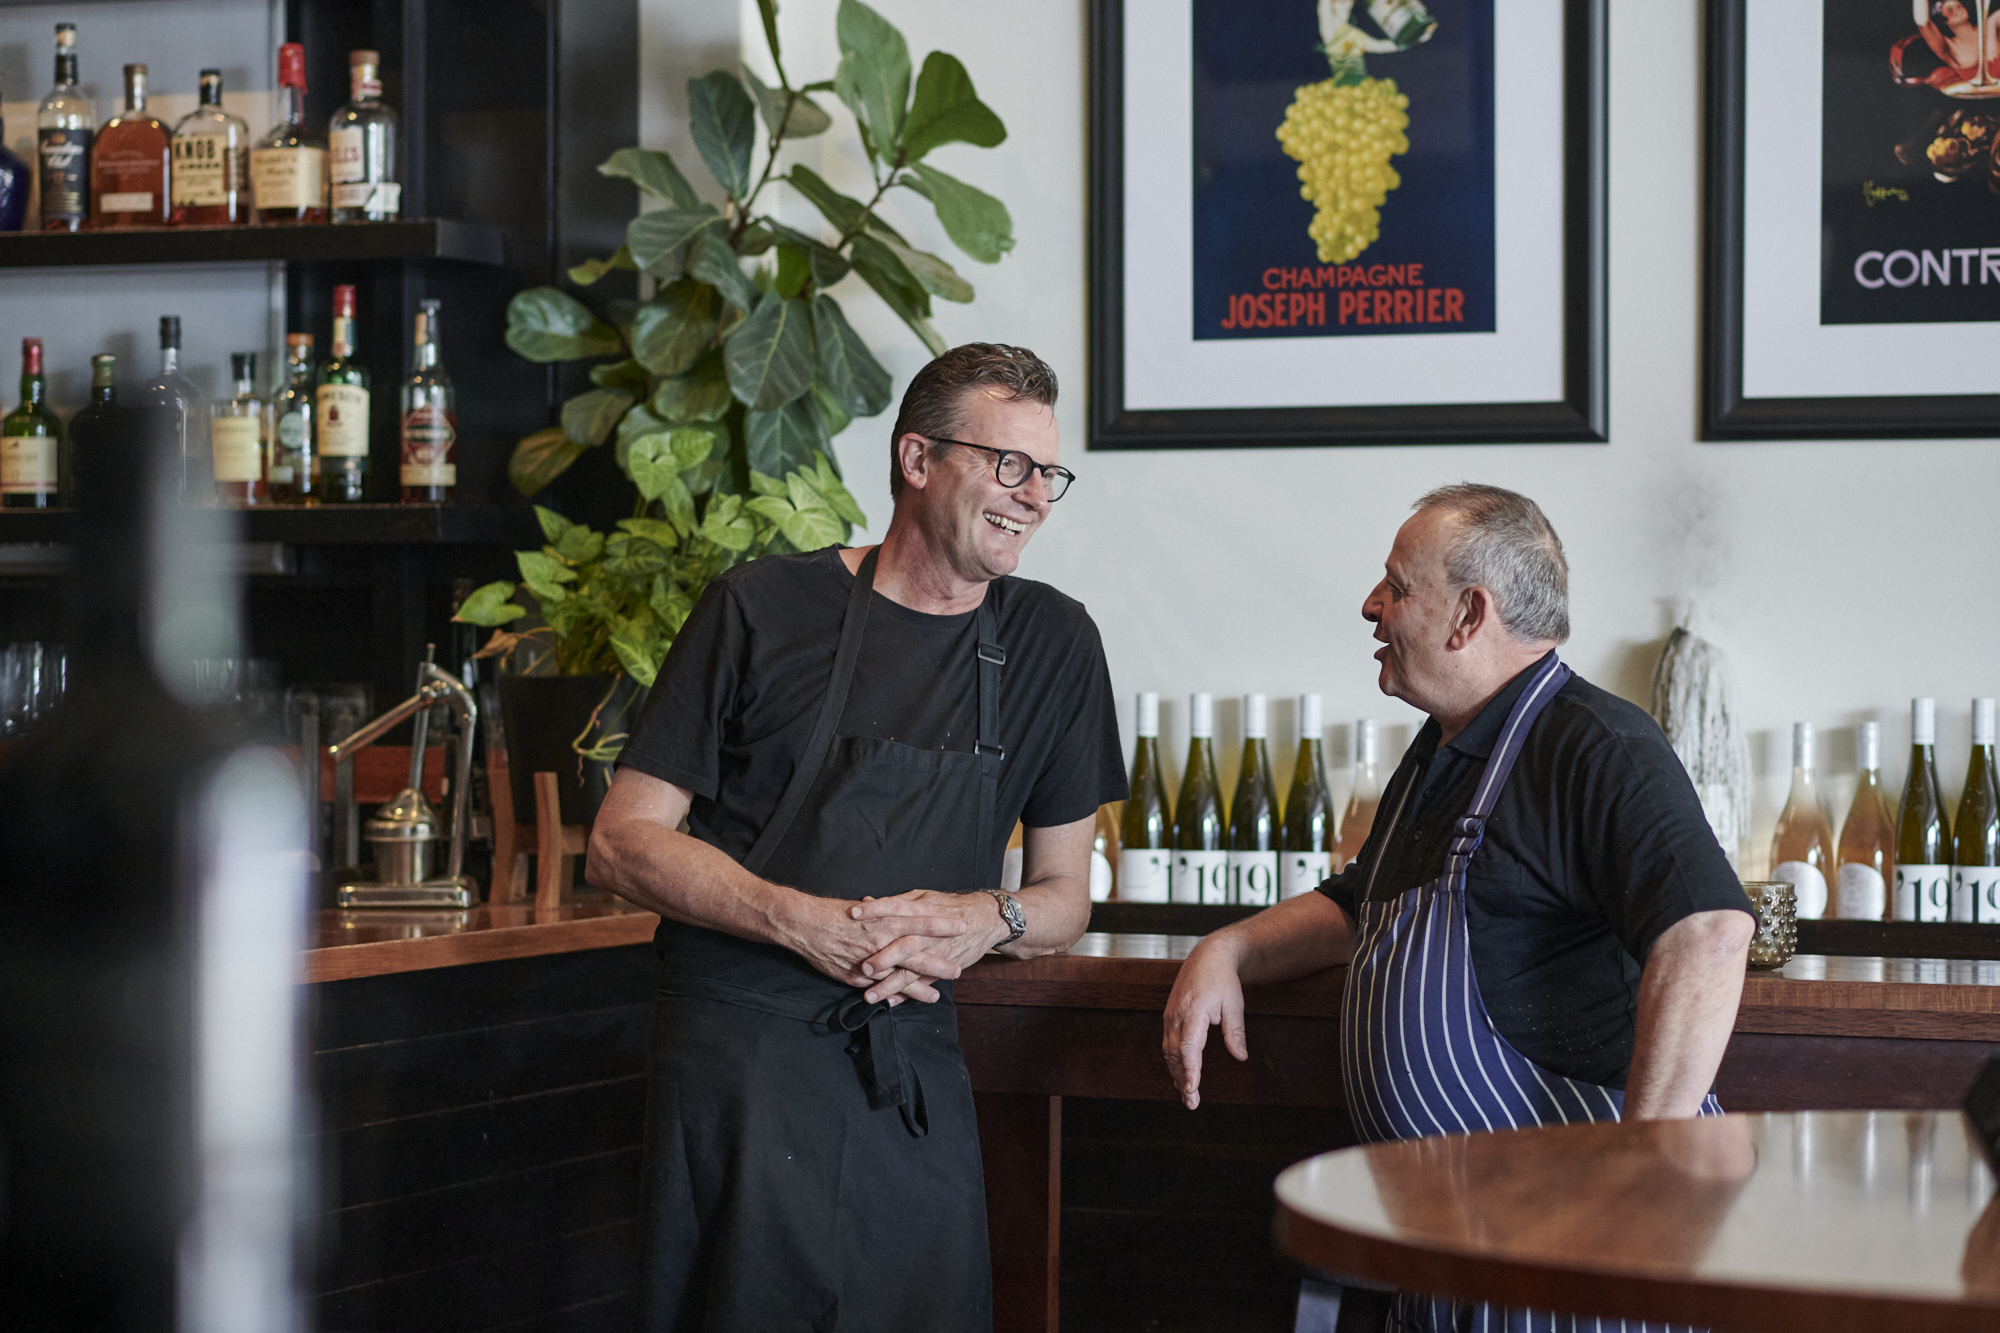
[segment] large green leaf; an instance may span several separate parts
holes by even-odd
[[[640,405],[631,409],[618,426],[615,459],[621,468],[626,467],[629,454],[636,442],[645,437],[656,435],[663,438],[673,429],[672,425],[655,416],[646,406]]]
[[[770,132],[785,139],[814,137],[825,132],[831,125],[831,117],[805,94],[767,87],[746,64],[742,71],[754,94],[759,112]]]
[[[835,74],[836,91],[852,106],[869,133],[876,151],[885,159],[894,160],[900,140],[911,91],[911,64],[907,43],[898,29],[860,0],[841,0],[836,17],[836,36],[843,58]]]
[[[601,388],[619,389],[631,395],[635,400],[643,398],[649,393],[651,378],[643,366],[633,359],[628,358],[619,362],[593,366],[589,372],[592,383]]]
[[[850,269],[848,262],[839,252],[801,231],[773,222],[768,224],[774,238],[796,247],[806,254],[810,264],[812,280],[815,286],[822,289],[830,287],[844,277]]]
[[[798,296],[812,279],[812,270],[806,251],[788,244],[777,247],[775,267],[769,289],[781,296],[789,298]]]
[[[619,532],[611,535],[604,545],[604,567],[610,573],[622,576],[634,576],[647,575],[663,569],[668,565],[668,553],[657,544],[639,535],[627,532]]]
[[[747,313],[756,304],[758,293],[756,286],[744,272],[738,257],[724,238],[719,229],[697,233],[691,242],[687,258],[687,274],[713,285],[730,304]]]
[[[902,144],[905,161],[914,163],[932,149],[947,143],[964,142],[991,149],[1005,140],[1006,130],[998,116],[978,99],[967,71],[955,57],[935,50],[928,55],[917,81]]]
[[[593,531],[578,523],[563,533],[561,539],[553,544],[556,555],[571,566],[580,566],[597,559],[603,551],[605,543],[604,535]]]
[[[780,478],[793,469],[811,467],[813,452],[831,447],[821,431],[819,422],[805,401],[799,400],[767,412],[753,410],[746,414],[746,444],[749,466],[753,472]]]
[[[562,602],[569,594],[562,584],[575,582],[577,574],[555,558],[541,552],[518,551],[516,557],[523,582],[536,597],[546,604]]]
[[[728,495],[712,501],[703,518],[699,531],[700,536],[727,550],[738,552],[747,551],[755,538],[755,523],[743,513],[741,496]]]
[[[821,293],[814,297],[811,307],[814,329],[816,355],[820,378],[828,385],[841,408],[850,416],[874,416],[889,404],[893,386],[889,372],[882,366],[846,319],[834,297]]]
[[[914,165],[915,181],[904,178],[902,182],[931,200],[948,235],[967,255],[980,262],[994,263],[1015,246],[1009,212],[1001,201],[924,163]]]
[[[569,440],[563,428],[557,425],[520,439],[509,461],[508,472],[510,483],[524,496],[531,496],[541,491],[580,457],[587,447]]]
[[[800,397],[810,387],[813,376],[813,347],[810,310],[803,302],[766,294],[743,325],[731,336],[725,347],[725,363],[733,394],[748,407],[762,411],[773,410]]]
[[[720,351],[710,350],[684,375],[661,380],[654,391],[650,406],[655,414],[668,422],[712,421],[719,419],[726,413],[733,398]]]
[[[492,628],[508,624],[526,614],[525,608],[511,601],[518,587],[514,582],[498,581],[481,586],[466,597],[453,617],[454,621]]]
[[[661,289],[654,299],[643,304],[635,316],[633,327],[633,351],[637,360],[654,374],[672,376],[686,372],[712,343],[716,330],[716,297],[713,288],[694,280],[682,280]]]
[[[666,152],[628,146],[618,150],[596,169],[602,175],[627,179],[649,194],[679,209],[692,210],[700,207],[701,200]]]
[[[875,238],[895,254],[929,294],[960,303],[970,303],[974,298],[974,289],[947,263],[935,255],[908,247],[887,238]]]
[[[835,230],[843,235],[859,226],[866,207],[860,202],[833,189],[824,179],[807,167],[795,164],[787,177],[791,184],[817,208]]]
[[[609,436],[634,400],[633,395],[617,390],[599,388],[571,397],[562,407],[561,416],[564,432],[570,441],[587,446],[596,446]]]
[[[617,270],[632,271],[638,268],[627,247],[622,245],[609,259],[589,259],[568,269],[568,276],[571,282],[580,286],[592,285],[608,273]]]
[[[692,532],[694,523],[694,506],[692,497],[681,477],[673,452],[665,435],[648,435],[632,441],[627,461],[627,470],[643,497],[661,504],[673,526],[682,533]]]
[[[748,197],[751,185],[751,164],[755,143],[755,106],[739,80],[727,71],[717,70],[687,83],[691,135],[707,166],[730,196],[739,200]]]
[[[558,544],[567,532],[578,526],[557,511],[541,505],[536,505],[532,508],[546,541],[551,545]]]
[[[806,399],[818,419],[822,434],[829,439],[836,437],[851,424],[852,417],[841,404],[823,378],[817,378]]]
[[[599,319],[582,303],[555,288],[543,286],[517,292],[508,305],[507,345],[519,355],[533,362],[548,362],[614,355],[623,350],[617,331]]]
[[[618,529],[643,537],[664,549],[672,549],[678,544],[679,536],[672,524],[660,519],[639,517],[618,520]]]
[[[827,455],[823,452],[816,454],[813,484],[819,493],[844,520],[856,526],[865,527],[868,521],[857,503],[841,482]]]
[[[721,217],[710,207],[703,205],[693,209],[662,209],[640,214],[627,227],[626,249],[640,269],[661,281],[672,281],[680,276],[685,263],[685,248],[696,235],[711,231],[719,235],[723,225]]]
[[[850,252],[855,270],[898,316],[917,334],[935,357],[950,349],[929,322],[929,296],[919,281],[880,238],[864,233],[854,238]]]

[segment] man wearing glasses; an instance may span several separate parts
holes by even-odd
[[[719,576],[680,632],[649,696],[590,840],[589,879],[663,915],[655,945],[663,960],[650,1049],[641,1325],[644,1329],[988,1329],[990,1280],[977,1130],[949,983],[990,949],[1021,958],[1067,949],[1085,929],[1094,811],[1126,794],[1108,675],[1098,632],[1081,605],[1048,586],[1013,577],[1022,550],[1075,478],[1059,465],[1055,374],[1026,349],[973,343],[940,356],[912,379],[892,434],[893,518],[879,547],[764,557]],[[1017,894],[994,888],[1015,821],[1024,824],[1025,871]]]

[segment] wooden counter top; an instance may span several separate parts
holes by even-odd
[[[649,942],[659,921],[655,914],[616,901],[610,903],[572,904],[540,913],[532,903],[487,905],[465,910],[381,909],[333,909],[314,914],[303,979],[308,983],[365,977],[530,956],[565,953]]]

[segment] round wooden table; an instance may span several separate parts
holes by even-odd
[[[1959,1112],[1879,1111],[1737,1115],[1690,1121],[1590,1124],[1406,1141],[1340,1150],[1293,1165],[1276,1180],[1278,1248],[1308,1266],[1364,1282],[1513,1306],[1751,1330],[1944,1330],[2000,1328],[2000,1201],[1970,1125]]]

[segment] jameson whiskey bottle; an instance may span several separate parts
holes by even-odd
[[[439,362],[438,325],[439,300],[422,300],[414,325],[416,369],[403,386],[401,395],[400,478],[404,504],[446,504],[454,498],[456,481],[456,428],[455,397],[451,381]]]
[[[90,101],[79,90],[75,24],[56,24],[55,86],[39,104],[37,122],[37,144],[41,226],[43,230],[77,232],[90,216],[89,153],[93,137],[94,115]]]
[[[30,337],[23,340],[19,406],[0,423],[0,507],[45,509],[57,505],[59,498],[59,459],[62,435],[60,422],[47,407],[42,339]]]
[[[1153,691],[1138,694],[1135,748],[1128,794],[1121,815],[1117,895],[1120,901],[1164,903],[1170,901],[1169,879],[1171,850],[1172,818],[1165,790],[1158,747],[1159,717],[1159,695]]]
[[[328,503],[362,503],[369,463],[370,376],[355,357],[355,288],[349,284],[335,287],[332,332],[332,356],[319,370],[315,398],[321,499]]]

